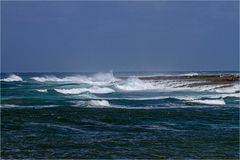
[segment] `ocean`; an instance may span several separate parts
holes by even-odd
[[[110,72],[106,73],[1,73],[1,159],[31,159],[35,158],[58,159],[77,159],[81,158],[92,159],[162,159],[225,159],[239,159],[239,112],[240,88],[238,82],[228,85],[219,84],[209,85],[191,85],[197,81],[179,80],[143,80],[138,77],[165,76],[189,76],[219,74],[223,74],[227,72],[186,72],[152,73],[148,72],[116,73]],[[236,71],[230,74],[238,74]]]

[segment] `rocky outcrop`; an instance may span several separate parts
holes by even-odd
[[[240,80],[238,73],[237,75],[233,74],[224,74],[222,75],[202,75],[186,76],[162,76],[146,77],[139,77],[139,79],[144,80],[182,80],[199,81],[203,81],[220,82],[235,82]]]

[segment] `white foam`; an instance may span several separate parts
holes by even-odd
[[[121,90],[131,91],[144,90],[152,89],[155,87],[150,83],[148,83],[141,80],[135,77],[133,77],[126,80],[126,81],[121,84],[116,84],[115,87]]]
[[[46,76],[44,77],[32,77],[31,79],[35,80],[36,81],[41,82],[54,81],[58,82],[62,80],[54,76]]]
[[[104,94],[116,92],[113,89],[105,87],[100,87],[94,86],[90,88],[79,88],[63,89],[53,89],[56,91],[63,94],[82,94],[80,93],[88,92],[96,94]]]
[[[63,94],[78,94],[89,91],[85,88],[73,88],[71,89],[54,89],[55,91]]]
[[[115,84],[115,87],[121,90],[126,91],[135,91],[150,90],[170,91],[187,90],[197,90],[192,88],[186,87],[181,87],[183,86],[194,83],[195,82],[185,81],[167,80],[158,81],[142,80],[139,79],[135,77],[132,77],[128,79],[127,80],[120,83]]]
[[[72,101],[76,104],[72,105],[75,107],[85,107],[98,108],[111,107],[110,103],[106,100],[91,100],[87,101],[75,101],[77,102]]]
[[[47,93],[47,89],[36,89],[36,91],[44,93]]]
[[[1,80],[1,81],[10,82],[19,81],[23,81],[23,79],[21,77],[14,74],[10,75],[9,77],[2,79]]]
[[[220,99],[228,97],[234,97],[238,98],[240,97],[240,93],[234,93],[230,94],[211,94],[197,95],[176,96],[161,96],[145,97],[109,97],[103,98],[106,100],[135,100],[139,101],[146,100],[159,100],[171,98],[187,101],[194,100],[202,99],[203,98]],[[98,97],[94,96],[96,97],[88,97],[90,98],[99,99],[103,99],[102,97]]]
[[[221,94],[209,95],[208,95],[204,97],[213,98],[220,98],[233,97],[240,98],[240,93],[229,93],[225,94]]]
[[[97,86],[105,85],[109,85],[114,82],[119,81],[119,79],[115,78],[112,72],[108,73],[98,73],[91,76],[79,75],[73,76],[69,76],[61,78],[55,77],[57,76],[53,76],[35,77],[30,78],[32,79],[39,82],[66,82],[77,83],[81,83],[93,85],[99,85]]]
[[[201,100],[196,100],[198,99],[194,100],[190,100],[189,102],[199,103],[203,104],[214,105],[225,105],[225,101],[222,99],[213,99],[209,100],[211,99]]]
[[[197,81],[172,80],[161,80],[157,81],[151,80],[141,80],[136,77],[131,77],[125,80],[121,80],[114,77],[112,72],[109,73],[98,73],[91,76],[80,75],[63,77],[64,78],[59,78],[55,76],[33,77],[31,78],[35,80],[35,81],[42,82],[52,82],[69,83],[88,84],[94,86],[100,86],[104,87],[113,85],[116,88],[121,91],[141,91],[145,90],[150,91],[162,91],[166,92],[177,91],[196,91],[198,92],[207,91],[223,93],[233,93],[237,91],[239,91],[239,85],[235,85],[232,87],[218,88],[224,86],[222,85],[203,85],[191,87],[187,86],[190,85],[194,83]],[[103,90],[103,93],[112,92],[114,91],[110,90],[104,91],[103,89],[93,88],[89,90],[89,88],[80,88],[82,89],[64,90],[58,90],[59,92],[69,94],[79,94],[85,92],[97,93],[101,93]],[[189,76],[198,74],[196,73],[188,73]],[[198,81],[198,83],[202,82],[204,81]]]
[[[70,101],[70,102],[75,104],[71,106],[77,107],[86,105],[86,101]]]
[[[110,107],[110,103],[108,101],[104,100],[91,100],[87,103],[91,106],[95,106],[100,107],[98,106],[105,107]]]
[[[240,84],[237,83],[229,87],[215,88],[211,90],[218,93],[237,93],[235,92],[240,91]]]
[[[73,98],[80,99],[101,99],[99,97],[90,93],[86,92],[87,93],[83,93],[78,95],[72,96]]]
[[[193,73],[195,72],[192,73],[180,74],[180,76],[196,76],[200,74],[196,73]]]
[[[0,108],[13,108],[20,107],[20,106],[12,104],[0,104]]]
[[[94,86],[90,88],[87,90],[91,93],[102,94],[112,93],[115,92],[113,89],[105,87],[100,87]]]

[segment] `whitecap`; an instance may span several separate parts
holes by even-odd
[[[191,100],[188,102],[198,103],[212,105],[225,105],[226,104],[224,100],[222,99],[207,99],[203,100],[195,99],[196,100]]]
[[[36,89],[36,91],[44,93],[47,93],[47,89]]]
[[[89,102],[88,100],[88,105],[95,107],[100,107],[98,106],[103,107],[110,107],[110,103],[106,100],[90,100]]]
[[[136,77],[132,77],[120,83],[115,84],[115,87],[118,89],[125,91],[139,91],[146,90],[169,91],[188,90],[197,90],[192,88],[186,87],[182,87],[193,83],[195,82],[185,81],[167,80],[154,81],[148,80],[141,80]]]
[[[116,92],[112,89],[107,87],[100,87],[94,86],[90,88],[87,90],[91,93],[100,94],[104,94]]]
[[[199,75],[199,73],[191,72],[193,73],[180,74],[180,76],[195,76]]]
[[[110,103],[106,100],[91,100],[87,101],[74,101],[72,102],[76,104],[72,105],[72,106],[77,107],[87,107],[96,108],[111,107]]]
[[[56,91],[63,94],[82,94],[80,93],[88,92],[96,94],[104,94],[116,92],[113,89],[105,87],[100,87],[94,86],[90,88],[79,88],[63,89],[53,89]]]
[[[8,77],[3,79],[1,79],[1,81],[10,82],[19,81],[23,81],[23,80],[20,76],[13,74]]]
[[[39,82],[45,82],[50,81],[48,82],[52,81],[59,82],[62,80],[54,76],[45,76],[43,77],[34,77],[30,78],[32,79]]]
[[[78,94],[89,91],[85,88],[73,88],[71,89],[54,89],[56,92],[64,94]]]
[[[115,84],[115,87],[121,90],[132,91],[146,90],[150,90],[158,88],[160,87],[156,87],[158,86],[153,84],[155,83],[146,82],[135,77],[132,77],[123,82],[119,84]]]
[[[81,83],[93,85],[99,85],[97,86],[105,85],[109,85],[114,82],[119,81],[119,79],[115,78],[112,72],[108,73],[98,73],[91,76],[79,75],[73,76],[69,76],[61,78],[55,77],[57,76],[53,76],[35,77],[30,78],[32,79],[39,82],[56,82],[77,83]]]
[[[233,84],[232,86],[227,87],[215,88],[211,90],[218,93],[235,93],[240,91],[240,87],[239,83],[235,83],[237,84]]]

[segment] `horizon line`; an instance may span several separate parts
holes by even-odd
[[[8,73],[110,73],[108,72],[117,73],[127,73],[136,72],[134,73],[141,72],[160,72],[158,73],[163,72],[240,72],[240,70],[173,70],[157,71],[150,70],[134,71],[135,70],[129,71],[116,71],[110,70],[108,71],[62,71],[64,72],[58,71],[3,71],[5,72],[1,71],[0,72],[1,74]]]

